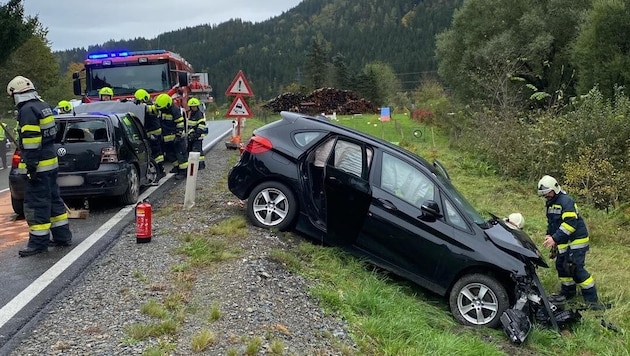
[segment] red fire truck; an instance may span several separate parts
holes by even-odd
[[[175,99],[181,107],[185,107],[189,97],[194,96],[205,102],[211,97],[212,88],[207,82],[207,73],[195,73],[191,65],[182,57],[176,53],[164,50],[148,50],[144,51],[123,51],[91,53],[84,62],[85,82],[85,88],[82,88],[81,73],[77,72],[73,74],[74,94],[82,96],[84,102],[99,101],[98,91],[103,87],[111,87],[115,94],[114,99],[133,99],[135,91],[141,88],[147,90],[153,98],[162,93],[167,93]],[[189,82],[196,81],[200,78],[204,78],[206,82],[199,86],[197,82],[192,90],[189,86]]]

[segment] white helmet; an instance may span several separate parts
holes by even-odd
[[[21,76],[16,76],[8,83],[7,88],[7,92],[9,96],[13,96],[13,94],[26,92],[32,90],[36,90],[31,80],[25,77]]]
[[[525,221],[523,216],[519,213],[513,213],[503,220],[507,223],[508,227],[522,229]]]
[[[543,196],[550,192],[552,189],[556,194],[560,193],[561,189],[556,179],[551,176],[547,175],[544,175],[540,180],[538,184],[538,194],[539,196]]]

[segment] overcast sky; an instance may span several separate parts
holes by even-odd
[[[121,40],[138,37],[153,38],[159,34],[188,26],[204,24],[219,24],[235,18],[240,18],[245,21],[260,22],[278,15],[298,5],[302,0],[100,0],[23,0],[26,15],[37,15],[40,21],[48,30],[48,38],[54,51],[100,44],[112,39]]]

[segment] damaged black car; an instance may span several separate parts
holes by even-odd
[[[463,197],[451,182],[447,172],[438,162],[431,164],[424,159],[397,146],[363,133],[336,124],[323,117],[315,117],[284,111],[281,119],[257,129],[245,147],[240,159],[229,173],[228,184],[230,191],[240,199],[247,200],[247,214],[253,224],[262,228],[294,229],[326,245],[337,246],[376,265],[408,279],[429,290],[445,297],[456,320],[462,324],[472,326],[503,327],[513,342],[523,342],[536,315],[552,316],[555,308],[547,298],[536,273],[538,267],[548,267],[537,247],[525,232],[508,227],[503,220],[495,216],[486,219]],[[554,317],[548,317],[550,324],[557,328]]]

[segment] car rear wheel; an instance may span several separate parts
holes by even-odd
[[[509,305],[509,300],[508,295],[503,285],[494,278],[490,276],[482,274],[470,274],[464,276],[457,281],[453,287],[450,294],[449,301],[451,311],[457,321],[465,325],[472,326],[484,326],[493,328],[498,326],[500,322],[500,317]]]
[[[126,205],[133,204],[137,202],[139,195],[140,185],[139,178],[136,167],[132,166],[128,174],[128,182],[129,184],[125,193],[121,197],[121,202]]]
[[[11,197],[11,201],[13,210],[18,216],[23,216],[24,214],[24,207],[23,205],[24,201],[22,200]]]
[[[286,230],[292,223],[298,212],[298,207],[296,199],[292,191],[284,184],[277,182],[266,182],[260,184],[254,188],[248,200],[248,208],[247,210],[248,216],[254,225],[265,228],[276,228],[280,230]]]
[[[158,179],[158,171],[157,164],[153,158],[149,162],[146,176],[147,182],[147,184],[152,184],[157,183]]]

